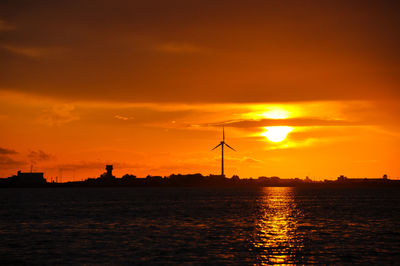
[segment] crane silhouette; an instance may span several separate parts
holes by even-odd
[[[223,138],[221,142],[215,147],[210,151],[214,150],[220,146],[221,146],[221,176],[224,177],[224,145],[226,145],[226,146],[234,151],[236,151],[235,149],[230,146],[226,143],[225,144],[225,140],[224,127],[223,128]]]

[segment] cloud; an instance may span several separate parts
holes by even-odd
[[[66,49],[55,47],[30,47],[26,46],[8,45],[0,45],[0,49],[22,56],[33,58],[39,58],[48,56],[63,52]]]
[[[230,162],[237,162],[247,164],[261,164],[264,162],[261,160],[250,157],[245,156],[240,158],[230,157],[225,156],[225,161]],[[216,157],[215,156],[214,161],[219,162],[221,161],[220,157]]]
[[[51,108],[44,110],[42,114],[39,118],[39,122],[43,124],[45,124],[49,126],[60,126],[71,122],[77,120],[81,119],[80,118],[75,112],[75,106],[72,104],[58,104],[60,105],[55,105]]]
[[[336,4],[319,1],[296,2],[286,5],[277,4],[273,1],[200,1],[180,1],[176,6],[164,1],[105,1],[101,6],[90,0],[84,2],[60,0],[35,2],[0,1],[0,11],[13,19],[19,30],[2,35],[3,48],[0,52],[0,86],[17,91],[52,97],[59,99],[95,101],[173,103],[239,103],[366,99],[386,99],[393,96],[399,97],[399,71],[397,66],[400,56],[398,45],[399,28],[397,15],[389,5],[374,0],[354,8],[351,0]],[[49,53],[49,47],[65,47],[69,52],[47,60],[22,60],[12,54],[16,54],[32,58],[41,58]],[[2,29],[10,29],[7,23],[2,22]],[[165,56],[194,54],[202,56]],[[301,23],[292,18],[301,18]],[[203,51],[216,51],[211,54]],[[72,21],[70,14],[75,14]]]
[[[22,47],[7,45],[1,45],[0,48],[13,53],[16,54],[29,57],[36,58],[40,57],[44,55],[44,51],[41,49],[30,47]]]
[[[4,169],[9,170],[9,169],[13,169],[24,166],[27,162],[23,160],[21,160],[21,158],[17,159],[12,157],[16,157],[14,156],[20,157],[18,152],[12,149],[4,148],[0,147],[0,168],[4,170]]]
[[[5,21],[0,19],[0,32],[3,31],[10,31],[16,29],[16,27],[15,26],[10,24]]]
[[[0,155],[7,155],[16,154],[18,153],[14,150],[0,147]]]
[[[242,162],[246,163],[250,163],[257,164],[263,163],[263,161],[253,158],[249,157],[244,157],[243,159],[242,157]]]
[[[366,125],[362,122],[355,122],[343,120],[334,120],[314,118],[290,118],[288,119],[272,119],[250,120],[232,120],[215,123],[204,124],[204,126],[221,126],[241,128],[254,128],[272,126],[294,126],[298,127],[315,126],[345,126]]]
[[[31,161],[33,163],[35,163],[43,161],[47,161],[53,158],[53,156],[41,150],[37,150],[39,151],[30,151],[27,156]]]
[[[121,120],[125,121],[134,119],[134,117],[130,117],[119,115],[115,115],[114,117],[119,120]]]
[[[171,43],[166,43],[154,46],[153,49],[156,51],[168,53],[184,54],[193,53],[197,53],[204,52],[204,48],[192,44],[184,43],[179,43],[169,42]]]
[[[21,160],[17,160],[12,158],[9,156],[4,155],[0,155],[0,167],[3,169],[12,169],[26,165],[26,162]]]

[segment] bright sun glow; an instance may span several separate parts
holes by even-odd
[[[290,112],[282,108],[271,108],[271,110],[266,111],[268,112],[263,112],[261,115],[262,117],[272,119],[285,119],[290,117]]]
[[[261,134],[261,135],[266,137],[269,141],[276,142],[280,142],[284,140],[287,136],[293,129],[292,127],[284,126],[274,126],[270,127],[265,127],[266,131]]]
[[[287,119],[301,116],[301,110],[298,106],[285,104],[280,104],[278,105],[255,105],[251,106],[252,111],[244,114],[242,114],[243,118],[250,119],[258,120],[263,119]]]

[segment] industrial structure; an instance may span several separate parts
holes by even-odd
[[[46,180],[44,178],[44,174],[41,172],[28,172],[24,173],[20,171],[18,171],[17,174],[9,178],[9,180],[18,184],[29,185],[42,184],[46,183]]]
[[[106,180],[108,180],[115,179],[115,175],[114,177],[112,173],[113,169],[113,165],[106,165],[106,172],[102,174],[101,174],[100,178]]]
[[[224,174],[224,145],[226,145],[226,146],[234,151],[236,151],[235,149],[230,146],[226,143],[225,142],[224,126],[223,128],[223,138],[221,142],[215,147],[211,150],[213,150],[219,147],[220,145],[221,147],[221,175],[222,177],[226,176]]]

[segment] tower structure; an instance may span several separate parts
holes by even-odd
[[[223,129],[223,136],[222,140],[217,146],[212,149],[213,150],[221,146],[221,176],[224,177],[224,146],[226,146],[234,151],[236,151],[235,149],[228,145],[225,141],[224,126]]]

